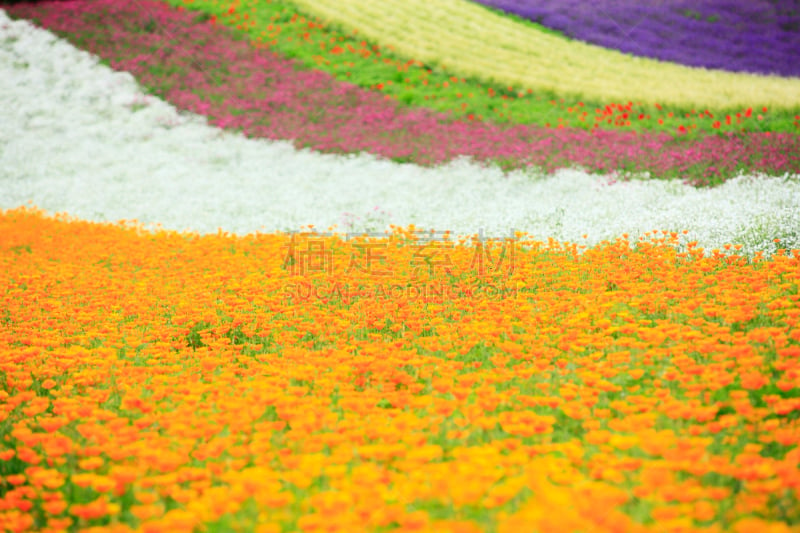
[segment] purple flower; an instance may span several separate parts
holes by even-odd
[[[800,62],[797,58],[800,47],[800,9],[796,2],[771,2],[767,0],[709,0],[702,2],[686,0],[668,0],[653,2],[629,0],[474,0],[480,4],[495,8],[542,24],[579,40],[637,55],[699,67],[721,69],[732,71],[800,77]]]

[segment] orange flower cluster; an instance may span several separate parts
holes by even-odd
[[[240,236],[147,232],[135,224],[101,225],[19,209],[0,213],[0,529],[11,531],[343,531],[790,531],[800,516],[800,251],[753,259],[674,246],[680,235],[659,233],[634,245],[624,238],[588,249],[525,237],[492,242],[423,241],[409,228],[380,239],[270,234]]]

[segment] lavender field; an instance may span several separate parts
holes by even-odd
[[[711,0],[699,2],[687,0],[600,0],[593,2],[578,0],[475,0],[477,3],[531,20],[580,40],[632,54],[691,66],[732,71],[800,77],[800,2],[767,0]]]

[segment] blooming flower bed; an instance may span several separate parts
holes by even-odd
[[[98,527],[93,531],[344,531],[367,530],[442,531],[654,531],[677,530],[785,531],[798,520],[800,361],[799,252],[753,263],[726,253],[705,257],[698,249],[679,254],[668,243],[678,235],[657,236],[633,250],[624,239],[577,253],[577,248],[523,237],[468,246],[398,230],[389,240],[350,239],[309,235],[187,235],[45,217],[23,208],[0,216],[3,328],[0,350],[3,376],[0,526],[10,531]]]
[[[412,58],[449,66],[457,74],[493,80],[516,87],[555,91],[570,94],[572,86],[591,99],[609,100],[632,99],[676,105],[723,107],[764,105],[784,109],[796,109],[800,103],[800,79],[756,76],[688,68],[678,65],[629,56],[576,41],[569,41],[509,20],[465,0],[444,0],[434,3],[418,0],[387,0],[379,4],[366,0],[294,0],[295,4],[312,14],[371,39],[377,40]]]
[[[718,0],[699,2],[677,0],[644,2],[624,0],[585,1],[581,0],[474,0],[478,3],[540,23],[577,39],[635,55],[704,68],[800,78],[800,62],[796,61],[800,43],[800,6],[793,2],[771,2],[767,0]]]
[[[31,201],[50,212],[66,212],[92,220],[134,219],[176,230],[216,231],[219,227],[238,232],[295,230],[307,223],[323,229],[336,225],[340,231],[381,231],[410,224],[471,235],[481,229],[496,236],[515,228],[535,235],[592,246],[628,232],[634,241],[651,230],[688,231],[682,243],[694,241],[709,251],[740,243],[744,254],[773,254],[777,248],[800,248],[800,185],[794,177],[736,176],[717,187],[699,189],[670,180],[640,180],[612,183],[614,174],[595,177],[583,171],[563,169],[551,176],[527,169],[506,173],[462,160],[435,166],[400,165],[365,154],[347,157],[296,151],[288,142],[272,142],[224,132],[143,93],[127,73],[116,73],[66,43],[21,21],[5,25],[0,50],[0,87],[9,105],[2,108],[0,135],[5,148],[0,155],[4,179],[0,194],[0,208],[14,208]],[[600,163],[615,164],[613,157],[626,157],[627,147],[619,140],[638,141],[635,136],[609,132],[603,153],[574,150],[565,135],[562,147],[542,135],[540,150],[552,145],[566,156],[584,153]],[[363,128],[375,139],[386,126],[359,116],[364,105],[349,108],[352,124],[339,130],[343,142],[354,142],[344,134]],[[303,116],[275,113],[286,120],[296,116],[292,131],[302,136],[304,122],[313,128],[309,115],[325,113],[322,94]],[[247,72],[248,66],[280,68],[264,53],[264,62],[226,60],[231,69]],[[296,84],[287,79],[295,70],[281,68],[282,80],[294,87],[313,84],[312,74],[299,72]],[[225,57],[224,50],[250,57],[242,42],[231,41],[208,60]],[[101,22],[134,23],[118,12]],[[175,85],[198,75],[211,73],[195,68]],[[239,76],[221,78],[222,86],[236,85]],[[231,93],[219,89],[206,102]],[[379,145],[404,149],[399,140]],[[166,29],[177,36],[182,27],[177,24]],[[292,102],[284,90],[273,97]],[[261,112],[264,121],[274,119],[273,113]],[[185,93],[174,91],[169,94],[178,99]],[[235,109],[224,117],[236,120]],[[759,158],[770,152],[753,150]],[[278,122],[279,135],[288,131]],[[320,91],[331,86],[317,82]],[[200,28],[191,33],[200,39]]]
[[[563,167],[577,167],[593,172],[649,173],[652,177],[675,178],[698,185],[717,184],[738,175],[764,173],[775,176],[800,173],[800,135],[770,132],[747,134],[708,135],[684,139],[665,134],[574,129],[551,129],[528,125],[513,125],[458,119],[405,106],[314,71],[298,70],[296,63],[236,39],[234,35],[197,18],[196,14],[178,11],[156,2],[120,2],[104,0],[93,2],[58,2],[12,9],[13,13],[38,17],[41,25],[62,33],[115,67],[132,73],[152,91],[185,110],[208,116],[215,125],[239,130],[252,137],[293,140],[297,146],[333,153],[368,152],[398,161],[429,165],[440,164],[464,156],[508,169],[532,167],[548,173]],[[24,59],[27,48],[18,44],[12,54]]]
[[[636,101],[627,94],[620,100],[597,100],[590,95],[570,96],[581,93],[575,78],[554,91],[521,90],[512,86],[463,77],[437,65],[422,62],[416,57],[398,55],[391,44],[385,44],[382,37],[372,41],[358,33],[338,30],[321,19],[301,10],[293,2],[281,0],[230,3],[217,0],[195,0],[188,4],[180,0],[171,0],[170,4],[200,12],[202,17],[210,16],[213,23],[220,23],[244,33],[254,42],[300,60],[307,66],[326,71],[343,80],[380,92],[401,102],[447,112],[464,118],[517,123],[531,123],[549,127],[569,127],[678,132],[684,135],[700,132],[733,132],[748,131],[797,132],[800,125],[800,106],[794,97],[784,102],[787,108],[765,107],[762,100],[757,107],[732,107],[729,101],[722,109],[673,106],[655,101]],[[550,71],[558,78],[563,65],[550,63]],[[528,30],[538,35],[545,28],[528,24]],[[548,38],[555,38],[551,31]]]
[[[442,111],[471,120],[485,118],[497,122],[532,123],[548,127],[600,128],[666,131],[690,136],[698,132],[732,132],[751,131],[796,132],[800,124],[800,110],[760,107],[713,109],[682,108],[651,101],[637,101],[629,99],[596,101],[584,96],[572,97],[545,92],[520,91],[506,85],[488,84],[454,75],[446,70],[395,54],[391,49],[352,33],[343,33],[302,12],[293,3],[276,0],[232,5],[218,0],[197,0],[189,4],[175,0],[172,5],[191,7],[199,21],[208,20],[228,26],[246,34],[258,46],[266,46],[303,62],[306,66],[332,73],[335,77],[381,93],[400,102]],[[149,27],[157,34],[160,26],[151,16],[137,31],[141,32]],[[69,2],[69,11],[84,15],[87,8],[81,3]],[[53,4],[46,3],[32,13],[38,17],[46,16]],[[95,25],[80,25],[82,34]],[[147,14],[158,13],[149,7]],[[577,87],[570,82],[573,93]]]
[[[545,174],[546,165],[505,173],[464,159],[441,165],[455,155],[441,138],[467,126],[428,111],[412,111],[355,87],[301,68],[163,3],[57,2],[8,8],[35,19],[126,70],[184,111],[143,92],[130,74],[113,72],[98,60],[24,21],[10,21],[0,9],[0,530],[127,532],[476,531],[790,531],[800,523],[800,185],[796,177],[736,176],[734,169],[755,167],[797,136],[743,136],[739,145],[751,167],[728,167],[718,187],[697,189],[675,180],[614,181],[575,168]],[[688,154],[710,140],[527,131],[550,144],[588,142],[594,151],[605,146],[611,170],[623,170],[644,145]],[[403,165],[370,154],[319,154],[276,139],[352,153],[347,133],[360,129],[393,142],[369,140],[361,149],[387,155],[404,142],[424,150],[396,128],[421,125],[435,131],[427,167]],[[470,122],[465,135],[496,135],[497,147],[515,129]],[[314,129],[316,119],[342,136],[335,149]],[[576,163],[553,147],[553,169]],[[21,206],[30,199],[56,215]]]

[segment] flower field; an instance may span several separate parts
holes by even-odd
[[[423,0],[388,0],[379,4],[365,0],[295,0],[296,4],[317,15],[374,40],[380,40],[399,52],[427,62],[445,64],[457,74],[489,79],[523,89],[569,92],[569,87],[575,85],[589,98],[606,100],[627,99],[701,107],[764,106],[786,108],[796,107],[800,80],[775,77],[770,78],[685,68],[679,65],[658,63],[563,39],[541,31],[535,31],[507,18],[491,13],[463,0],[443,0],[434,4]],[[721,90],[709,91],[708,86],[718,86]],[[664,84],[665,78],[671,79],[671,84]]]
[[[711,0],[704,2],[637,2],[625,0],[609,0],[590,4],[580,1],[530,0],[480,0],[479,3],[533,21],[538,21],[571,37],[587,42],[641,56],[693,66],[731,71],[797,77],[800,73],[800,65],[793,59],[800,44],[800,6],[793,2]]]
[[[779,50],[761,61],[710,47],[701,70],[685,38],[666,40],[665,28],[684,36],[700,21],[730,29],[719,34],[735,44],[772,28],[795,40],[794,11],[737,20],[732,1],[691,9],[677,0],[626,12],[627,2],[591,2],[632,25],[675,45],[671,56],[637,57],[599,31],[609,24],[585,2],[358,1],[72,0],[0,4],[0,434],[0,529],[5,531],[206,532],[422,531],[427,532],[800,532],[800,117],[799,80]]]

